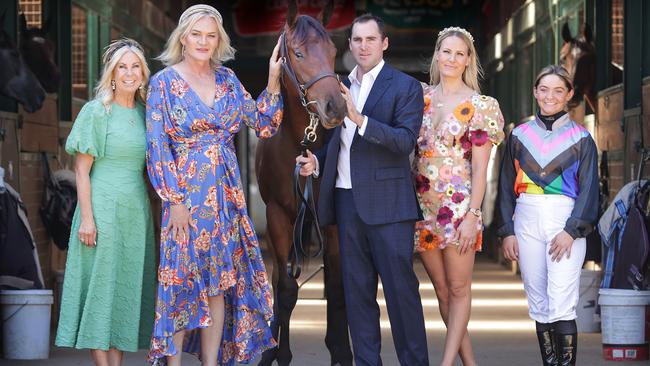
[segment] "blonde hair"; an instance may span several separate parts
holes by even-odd
[[[555,75],[559,77],[565,84],[568,90],[569,91],[573,90],[573,86],[572,79],[568,71],[564,67],[557,65],[548,65],[542,69],[535,80],[534,87],[537,88],[542,78],[551,75]]]
[[[214,19],[217,25],[218,33],[218,45],[211,58],[211,66],[220,65],[229,60],[234,59],[235,49],[231,46],[229,37],[223,27],[221,14],[216,9],[211,6],[203,4],[199,4],[190,7],[184,11],[180,17],[178,25],[171,34],[167,42],[164,50],[156,59],[160,61],[166,66],[171,66],[178,63],[184,59],[183,46],[181,40],[187,36],[198,20],[206,16]]]
[[[465,84],[472,89],[480,93],[479,78],[483,78],[483,71],[478,59],[478,57],[470,34],[465,29],[454,27],[443,29],[439,34],[435,46],[435,48],[430,67],[430,81],[431,85],[436,85],[440,83],[440,76],[436,60],[443,40],[453,36],[457,37],[463,40],[468,47],[469,64],[465,69],[462,75],[462,79]]]
[[[142,47],[134,40],[127,38],[124,38],[114,41],[107,47],[103,55],[102,60],[103,68],[101,76],[95,88],[95,99],[100,101],[105,107],[107,112],[110,112],[111,107],[114,97],[114,91],[111,84],[113,77],[113,73],[118,62],[126,53],[131,52],[137,56],[141,64],[142,80],[142,86],[135,94],[135,99],[144,104],[146,103],[146,87],[149,79],[150,73],[144,54]]]

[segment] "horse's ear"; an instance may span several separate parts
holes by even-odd
[[[317,18],[321,23],[324,27],[326,27],[330,20],[333,13],[334,6],[334,2],[333,0],[329,0],[323,9],[319,14]]]
[[[593,35],[591,26],[587,23],[583,23],[582,28],[582,34],[584,38],[587,43],[592,43],[593,41]]]
[[[571,42],[573,39],[568,23],[564,23],[564,24],[562,28],[562,37],[565,42]]]
[[[288,8],[286,24],[291,28],[295,25],[296,17],[297,19],[298,10],[297,1],[295,0],[290,0],[288,3]]]

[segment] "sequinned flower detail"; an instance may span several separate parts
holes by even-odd
[[[462,135],[459,141],[462,148],[465,151],[471,150],[472,144],[470,140],[469,139],[469,131],[466,131],[465,134]]]
[[[468,101],[457,106],[454,111],[454,117],[459,121],[464,122],[468,122],[472,117],[474,113],[475,109],[473,105]]]
[[[471,143],[477,146],[481,146],[485,144],[488,140],[488,135],[486,131],[479,129],[471,132],[470,137],[470,139]]]
[[[447,188],[446,192],[447,196],[453,196],[456,191],[454,187],[451,185],[450,184]]]
[[[452,202],[456,203],[456,204],[460,203],[464,200],[465,196],[460,192],[456,192],[452,194],[451,198]]]
[[[437,166],[432,164],[428,164],[426,168],[427,175],[431,178],[429,179],[437,179],[438,175],[438,171],[439,171]]]
[[[457,122],[454,121],[449,124],[448,129],[451,135],[458,135],[461,131],[461,125]]]
[[[428,191],[430,188],[430,180],[422,174],[418,174],[415,178],[416,191],[421,194]]]
[[[443,205],[438,211],[438,213],[436,219],[438,223],[442,226],[449,224],[451,222],[453,215],[453,211],[447,207]]]
[[[438,247],[439,242],[439,238],[427,229],[424,229],[419,232],[418,248],[422,250],[430,250]]]
[[[439,168],[439,174],[441,178],[447,181],[451,179],[452,177],[452,166],[450,165],[443,165],[443,166]]]

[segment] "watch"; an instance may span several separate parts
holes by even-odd
[[[482,213],[480,209],[476,208],[469,208],[468,212],[469,212],[478,218],[480,218],[482,215]]]

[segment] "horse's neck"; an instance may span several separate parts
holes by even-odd
[[[283,88],[284,111],[283,122],[281,126],[281,132],[287,134],[296,145],[300,144],[304,137],[305,129],[309,123],[309,116],[305,108],[301,104],[297,95],[291,95]]]

